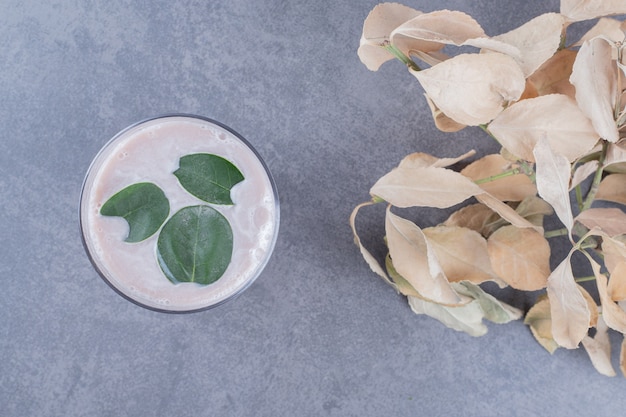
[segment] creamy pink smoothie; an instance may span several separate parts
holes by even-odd
[[[211,121],[193,116],[177,115],[152,119],[135,125],[120,133],[107,144],[94,159],[84,183],[80,206],[80,217],[84,243],[95,267],[110,285],[124,296],[147,308],[173,312],[195,311],[214,306],[240,293],[258,276],[268,261],[276,240],[279,223],[279,207],[275,186],[267,169],[254,150],[234,132]],[[175,284],[168,280],[159,267],[156,251],[158,232],[142,242],[130,243],[124,241],[128,234],[129,226],[123,218],[100,215],[100,208],[113,195],[127,186],[139,182],[151,182],[162,188],[170,203],[170,216],[184,207],[202,204],[210,205],[227,218],[233,231],[233,250],[231,262],[222,277],[212,284],[179,283]],[[232,205],[215,205],[206,203],[189,194],[180,184],[173,173],[178,168],[180,157],[196,153],[208,153],[220,156],[230,161],[242,172],[245,179],[231,189]]]

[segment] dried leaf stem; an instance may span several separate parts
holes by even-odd
[[[590,208],[594,200],[599,187],[603,172],[606,155],[608,150],[609,142],[603,139],[602,150],[599,159],[599,164],[594,176],[593,181],[581,208],[581,212]]]
[[[421,71],[421,68],[411,59],[407,56],[399,49],[395,46],[390,43],[386,43],[383,47],[395,57],[409,67],[415,71]]]

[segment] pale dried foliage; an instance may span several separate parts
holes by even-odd
[[[349,219],[357,246],[370,268],[401,294],[405,295],[413,312],[433,317],[448,327],[478,337],[489,330],[484,320],[499,324],[518,319],[525,314],[483,290],[486,281],[521,291],[542,292],[523,318],[536,340],[550,353],[559,348],[574,349],[583,346],[599,373],[614,377],[609,332],[626,333],[626,216],[622,206],[626,204],[626,60],[623,56],[626,24],[612,16],[626,13],[625,1],[562,0],[559,13],[545,13],[503,34],[489,37],[475,19],[463,12],[445,10],[422,12],[394,2],[377,5],[365,20],[358,56],[368,69],[375,71],[394,57],[406,65],[423,90],[436,127],[446,133],[477,125],[500,144],[501,152],[477,157],[474,151],[443,157],[422,153],[411,153],[370,188],[371,200],[356,206]],[[386,203],[385,236],[387,255],[382,262],[364,247],[357,232],[356,217],[361,208]],[[427,207],[448,210],[448,218],[439,225],[426,225],[404,216],[403,208]],[[568,29],[574,21],[597,19],[583,37],[568,43]],[[571,261],[576,254],[591,266],[593,277],[578,277]],[[551,268],[552,243],[570,244],[568,255]],[[544,217],[556,215],[563,228],[544,231]],[[626,376],[626,341],[621,345],[620,370]]]

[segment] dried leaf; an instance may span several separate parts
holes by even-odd
[[[551,355],[559,346],[552,336],[552,322],[550,312],[550,305],[549,300],[546,296],[539,298],[535,305],[526,313],[524,323],[529,326],[533,335],[540,345],[544,347]]]
[[[474,197],[483,204],[489,207],[503,218],[514,226],[521,228],[531,228],[542,234],[543,234],[543,228],[534,224],[523,217],[508,205],[499,200],[487,193],[483,193]]]
[[[626,205],[626,174],[610,174],[604,178],[601,182],[595,197],[598,200],[602,200],[614,202]]]
[[[561,346],[570,349],[575,349],[586,335],[589,328],[591,316],[587,301],[580,291],[579,287],[575,282],[570,261],[571,256],[571,252],[557,267],[551,274],[548,279],[547,292],[550,302],[551,315],[552,321],[552,333],[555,341]]]
[[[424,229],[423,232],[434,250],[437,258],[446,276],[450,282],[469,281],[477,284],[487,281],[501,281],[491,267],[487,250],[487,241],[478,233],[467,228],[439,226]]]
[[[584,42],[600,36],[607,38],[615,42],[619,42],[624,40],[624,33],[621,28],[622,22],[615,19],[603,17],[599,19],[595,25],[577,42],[572,46],[581,46]]]
[[[430,167],[443,168],[453,165],[476,154],[475,150],[470,150],[464,154],[453,158],[440,158],[424,153],[419,153],[419,152],[410,154],[401,161],[399,165],[400,168],[426,168]]]
[[[475,231],[484,235],[483,230],[485,226],[496,214],[490,208],[485,205],[480,203],[476,203],[464,207],[451,214],[449,218],[443,223],[444,226],[453,227],[464,227]]]
[[[533,153],[536,163],[536,179],[539,195],[553,207],[558,217],[570,232],[573,226],[573,217],[571,209],[569,193],[570,173],[570,164],[565,157],[553,151],[546,139],[540,139],[534,148]]]
[[[453,305],[459,304],[463,301],[450,285],[432,247],[419,227],[413,223],[394,214],[388,208],[386,218],[385,227],[390,256],[397,272],[409,282],[423,297],[438,303]]]
[[[454,307],[433,303],[418,297],[409,296],[408,301],[411,308],[416,314],[424,314],[436,319],[449,328],[459,331],[462,331],[472,336],[476,337],[481,336],[487,333],[487,327],[482,323],[483,313],[479,303],[475,300],[469,303],[459,306]]]
[[[619,142],[614,144],[609,144],[606,155],[604,166],[605,170],[607,170],[613,165],[626,163],[626,150],[623,142]]]
[[[487,123],[496,117],[509,102],[519,99],[525,88],[525,78],[517,63],[509,56],[499,53],[487,54],[461,54],[423,71],[409,70],[418,80],[435,105],[449,117],[458,123],[473,126]]]
[[[599,163],[596,159],[591,161],[587,162],[577,168],[572,176],[569,187],[570,191],[572,190],[590,176],[594,174],[599,166]]]
[[[492,233],[487,242],[488,252],[492,267],[496,274],[512,287],[519,290],[532,291],[541,289],[546,287],[548,278],[550,274],[550,246],[544,237],[533,229],[522,229],[512,226],[505,226]]]
[[[416,10],[398,3],[382,3],[373,8],[365,20],[360,45],[358,49],[358,55],[361,61],[369,69],[376,72],[382,64],[394,58],[394,56],[382,47],[387,42],[389,42],[389,36],[394,29],[412,18],[422,13]]]
[[[586,289],[579,284],[577,284],[579,290],[587,302],[587,304],[590,314],[589,327],[596,327],[599,317],[599,309],[593,297],[589,293]]]
[[[587,352],[596,370],[603,375],[611,377],[616,375],[615,371],[611,363],[611,346],[608,334],[608,327],[601,318],[598,322],[595,336],[592,338],[589,336],[585,336],[582,341],[583,346]]]
[[[467,281],[452,284],[459,294],[465,295],[474,299],[479,303],[484,315],[484,318],[493,322],[502,324],[521,318],[524,313],[520,310],[500,301],[493,296],[484,291],[480,286]]]
[[[591,121],[594,128],[601,137],[611,142],[618,142],[619,134],[613,115],[614,111],[613,106],[616,101],[617,71],[612,60],[612,46],[605,40],[601,38],[596,38],[585,42],[581,47],[574,63],[570,82],[576,87],[576,100],[581,110]]]
[[[607,290],[609,296],[611,300],[616,301],[622,301],[626,300],[626,258],[624,261],[620,262],[615,266],[611,272]]]
[[[591,231],[590,234],[595,234],[603,238],[601,247],[604,258],[604,263],[606,267],[611,274],[615,272],[619,264],[626,261],[626,246],[623,242],[619,240],[619,237],[611,237],[601,232]]]
[[[512,105],[501,113],[489,126],[489,130],[508,151],[527,161],[534,161],[533,149],[541,138],[547,138],[551,148],[563,155],[571,162],[586,154],[596,143],[599,137],[591,123],[578,107],[575,101],[562,94],[552,94],[518,102]]]
[[[563,94],[573,99],[575,98],[575,88],[569,81],[573,66],[577,53],[578,52],[565,49],[559,51],[555,54],[536,70],[528,79],[535,87],[538,95],[542,96],[552,94]]]
[[[482,37],[486,36],[483,30],[478,22],[467,14],[459,11],[440,10],[429,13],[422,14],[417,16],[397,27],[391,35],[391,40],[394,45],[400,41],[400,38],[407,38],[422,41],[425,45],[414,44],[414,50],[427,51],[433,50],[433,43],[441,45],[435,49],[439,49],[447,44],[456,45],[460,45],[469,39]]]
[[[610,236],[614,236],[622,234],[626,234],[626,215],[622,210],[615,208],[591,208],[580,213],[575,219],[589,229],[597,228]]]
[[[560,13],[572,21],[579,21],[591,19],[602,16],[622,14],[626,13],[626,3],[622,0],[561,0]]]
[[[592,267],[596,280],[599,295],[602,307],[602,315],[605,322],[609,327],[623,334],[626,334],[626,312],[609,297],[608,290],[608,281],[605,275],[601,273],[599,264],[588,255],[587,255]]]
[[[403,207],[426,206],[440,208],[446,208],[458,204],[475,195],[484,192],[481,188],[466,177],[452,170],[434,167],[420,168],[412,168],[398,167],[379,179],[370,190],[372,196],[378,197],[397,207]]]
[[[467,126],[457,122],[442,112],[434,103],[426,93],[425,95],[426,99],[430,109],[436,127],[441,131],[450,133],[459,131]]]
[[[356,217],[360,209],[366,206],[372,205],[372,202],[365,202],[355,207],[351,213],[349,221],[353,234],[355,244],[357,245],[364,259],[372,271],[381,277],[386,282],[395,288],[395,284],[391,281],[379,263],[371,253],[363,246],[356,230]]]
[[[556,13],[547,13],[530,20],[521,26],[511,31],[501,35],[495,36],[494,39],[501,41],[514,46],[521,52],[521,57],[518,61],[526,77],[533,73],[556,52],[560,44],[565,22],[564,17]]]
[[[395,288],[402,294],[407,296],[411,296],[420,297],[420,295],[407,280],[398,273],[394,266],[390,256],[388,254],[385,259],[385,263],[387,272],[395,285]]]
[[[538,227],[542,227],[544,217],[553,214],[553,210],[552,206],[537,196],[531,196],[523,200],[516,209],[517,213]]]
[[[527,175],[523,174],[517,174],[500,178],[487,182],[479,184],[481,188],[495,197],[502,201],[521,201],[527,197],[536,195],[537,189]],[[484,157],[472,163],[460,172],[474,181],[492,177],[512,169],[511,163],[498,154],[492,154]]]

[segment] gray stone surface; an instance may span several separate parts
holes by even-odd
[[[0,5],[0,324],[0,414],[5,416],[526,416],[623,415],[626,384],[621,376],[611,379],[598,375],[582,350],[560,350],[550,357],[534,340],[522,322],[489,326],[489,334],[477,339],[447,329],[431,319],[413,315],[406,303],[368,269],[353,243],[347,219],[354,205],[368,199],[369,187],[405,155],[418,150],[445,156],[473,149],[492,152],[494,146],[477,128],[446,136],[435,129],[418,85],[398,62],[386,65],[377,73],[369,72],[355,56],[363,21],[376,1],[232,0],[197,1],[63,0],[3,0]],[[79,235],[77,205],[84,173],[96,152],[115,132],[140,119],[168,112],[196,113],[214,118],[234,128],[256,146],[275,176],[282,202],[282,225],[275,253],[263,275],[239,298],[217,309],[190,315],[168,315],[145,310],[119,297],[98,276],[85,256]],[[446,1],[408,0],[404,4],[426,11],[445,8],[469,11],[491,35],[510,30],[536,14],[558,10],[558,1]],[[361,216],[359,226],[368,244],[381,247],[382,213],[374,209]],[[531,297],[511,292],[504,295],[516,306],[526,308]],[[425,225],[440,220],[440,214],[423,210],[419,221]],[[613,334],[614,350],[621,341]]]

